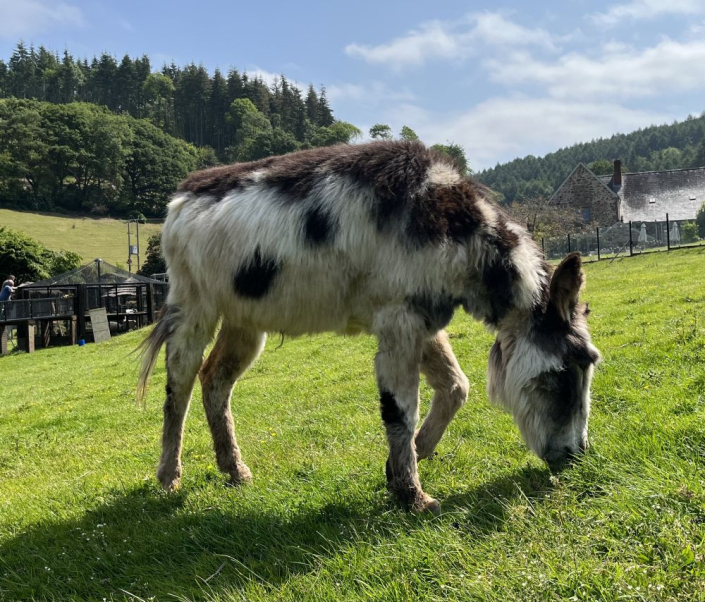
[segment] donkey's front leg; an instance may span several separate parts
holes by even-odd
[[[439,503],[422,491],[419,480],[414,439],[414,433],[419,415],[419,376],[422,351],[425,335],[425,329],[422,319],[408,313],[404,308],[393,308],[380,313],[375,319],[374,329],[379,341],[379,349],[375,359],[375,365],[380,397],[381,413],[385,426],[389,449],[386,471],[389,488],[403,505],[417,511],[439,512]]]

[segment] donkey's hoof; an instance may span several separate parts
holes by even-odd
[[[412,510],[417,513],[430,513],[436,516],[440,514],[440,503],[435,499],[429,496],[424,494],[424,496],[416,500],[412,507]]]
[[[248,483],[252,481],[252,474],[250,470],[243,462],[237,465],[236,470],[231,471],[230,476],[230,486],[239,486]]]
[[[175,491],[180,488],[181,482],[180,476],[168,477],[163,477],[158,475],[158,479],[163,488],[167,491]]]
[[[181,486],[181,470],[179,466],[176,470],[169,470],[165,469],[160,466],[157,471],[157,479],[165,490],[170,491],[175,491]]]

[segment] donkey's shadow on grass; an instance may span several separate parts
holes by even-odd
[[[188,597],[246,588],[254,582],[271,589],[293,576],[317,570],[322,558],[331,557],[345,549],[362,544],[374,546],[426,527],[429,521],[439,521],[446,527],[465,531],[470,541],[501,529],[506,519],[508,503],[521,495],[537,503],[552,489],[548,469],[527,467],[443,499],[443,514],[439,517],[411,515],[393,506],[387,497],[379,496],[376,502],[357,502],[344,496],[322,507],[248,509],[244,510],[189,505],[189,491],[166,494],[147,484],[126,493],[116,493],[110,502],[92,509],[76,520],[45,522],[15,536],[0,546],[0,599],[4,591],[14,598],[47,597],[95,598],[131,595],[138,597],[170,595]]]

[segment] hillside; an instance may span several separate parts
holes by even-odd
[[[531,197],[550,196],[580,161],[587,164],[599,163],[593,166],[597,174],[611,173],[611,162],[618,158],[622,160],[623,168],[631,172],[674,169],[705,165],[705,112],[699,117],[690,117],[682,122],[645,128],[628,134],[618,134],[606,139],[600,139],[574,145],[539,158],[530,155],[475,174],[481,181],[496,191],[502,194],[506,203]]]
[[[160,358],[144,410],[135,406],[136,358],[130,353],[146,333],[127,334],[100,345],[52,349],[0,358],[0,522],[0,599],[359,600],[703,600],[705,580],[705,288],[697,277],[705,268],[705,248],[605,262],[586,266],[593,338],[605,357],[594,378],[589,452],[575,466],[554,476],[526,449],[511,418],[486,402],[485,373],[492,335],[459,311],[449,329],[457,356],[471,383],[470,397],[440,443],[437,457],[419,465],[424,488],[442,502],[440,517],[410,515],[390,504],[384,481],[386,448],[372,368],[376,347],[372,337],[311,336],[294,340],[271,337],[262,358],[235,387],[232,405],[238,440],[255,481],[242,489],[229,488],[217,470],[197,384],[185,431],[183,488],[170,496],[158,489],[153,474],[158,460],[165,372]],[[421,412],[428,411],[430,390],[423,386]]]
[[[54,214],[24,212],[0,209],[0,225],[25,233],[38,240],[52,250],[69,250],[80,254],[85,262],[100,258],[114,265],[119,264],[127,270],[127,227],[122,221],[114,219],[67,216]],[[150,235],[160,232],[161,226],[157,224],[140,224],[140,242],[143,262],[147,246],[147,240]],[[136,244],[133,225],[133,244]]]

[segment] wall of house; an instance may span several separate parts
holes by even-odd
[[[574,209],[580,216],[585,209],[589,209],[590,221],[602,227],[610,226],[618,221],[618,200],[595,175],[581,164],[554,195],[551,202],[560,206]]]

